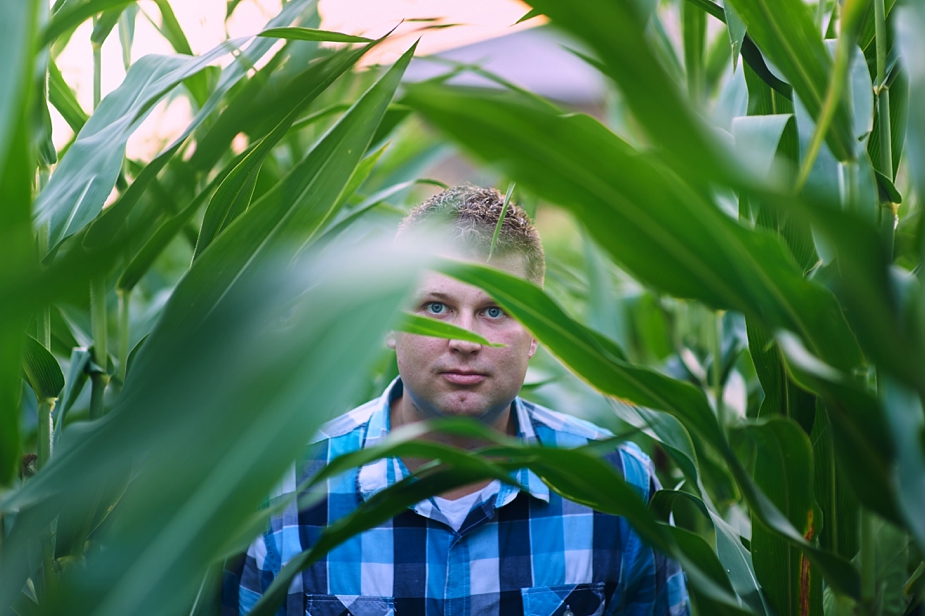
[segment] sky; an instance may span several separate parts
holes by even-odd
[[[397,27],[390,39],[364,60],[366,64],[391,63],[420,36],[417,55],[426,55],[510,33],[537,25],[538,19],[519,25],[514,25],[530,8],[518,0],[335,0],[318,0],[322,19],[321,28],[370,37],[378,37]],[[171,5],[194,53],[202,54],[226,39],[254,34],[281,9],[281,0],[242,0],[226,23],[226,0],[172,0]],[[127,155],[132,159],[148,160],[181,133],[191,118],[191,108],[184,97],[176,97],[172,102],[159,104],[128,142]],[[88,21],[79,27],[55,61],[65,78],[75,91],[78,100],[88,113],[92,107],[92,51],[89,41],[92,25]],[[173,50],[152,23],[160,23],[160,13],[153,0],[139,0],[131,57],[132,63],[147,54],[173,54]],[[104,96],[119,86],[125,76],[122,51],[118,36],[114,30],[102,47],[101,91]],[[72,131],[56,111],[52,110],[54,142],[59,149],[71,139]],[[451,28],[420,30],[425,23],[460,24]],[[423,19],[437,19],[433,22],[413,21]]]

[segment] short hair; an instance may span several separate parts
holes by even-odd
[[[444,190],[412,209],[402,221],[395,236],[398,240],[411,230],[434,224],[440,229],[448,228],[451,241],[460,247],[487,258],[490,253],[499,256],[520,255],[524,260],[527,279],[542,286],[546,267],[544,253],[539,235],[525,210],[511,201],[505,214],[494,250],[491,250],[492,239],[503,209],[504,196],[495,188],[483,188],[470,185],[459,185]]]

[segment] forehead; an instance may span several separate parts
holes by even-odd
[[[438,272],[426,271],[417,285],[416,292],[417,297],[432,294],[441,294],[445,295],[458,294],[470,294],[487,298],[488,294],[481,289],[467,284]],[[502,257],[493,257],[489,265],[492,267],[526,280],[526,265],[524,259],[518,255],[506,255]],[[457,254],[446,254],[445,256],[464,261],[483,265],[487,265],[484,260],[467,257],[462,258]]]

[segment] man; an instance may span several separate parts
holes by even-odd
[[[560,498],[526,468],[511,474],[524,491],[496,480],[466,486],[422,502],[385,524],[350,539],[295,578],[282,611],[289,615],[438,616],[583,616],[607,614],[687,614],[689,610],[683,575],[676,564],[645,546],[625,521]],[[590,423],[545,409],[518,398],[537,340],[506,313],[483,291],[437,273],[428,273],[421,282],[413,301],[413,312],[468,329],[504,347],[487,347],[471,342],[393,333],[387,343],[396,353],[399,376],[380,397],[328,423],[316,439],[311,460],[283,484],[290,494],[297,484],[336,456],[380,443],[395,428],[435,417],[471,417],[501,433],[544,446],[575,447],[610,435]],[[248,551],[238,591],[239,608],[246,614],[287,561],[312,545],[326,525],[348,514],[374,494],[407,476],[424,462],[420,460],[383,459],[328,480],[322,502],[300,512],[293,504]],[[399,228],[396,242],[413,242],[423,228],[435,225],[446,235],[452,256],[486,261],[504,202],[496,190],[462,186],[445,190],[411,212]],[[546,267],[539,237],[522,208],[510,203],[491,257],[491,265],[541,285]],[[634,445],[620,446],[608,459],[646,501],[658,487],[649,459]],[[478,440],[434,435],[435,439],[467,450],[485,445]]]

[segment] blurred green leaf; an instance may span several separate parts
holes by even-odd
[[[57,109],[68,124],[75,133],[79,132],[88,119],[88,115],[81,107],[69,85],[65,82],[54,60],[49,60],[49,102]]]
[[[134,0],[84,0],[86,1],[72,2],[67,4],[54,14],[41,36],[41,46],[52,44],[58,37],[86,20],[111,9],[123,8],[127,5],[136,1]]]
[[[30,385],[40,401],[56,399],[65,385],[64,376],[57,361],[51,353],[36,340],[30,336],[26,336],[23,346],[22,367]]]
[[[179,54],[194,55],[186,36],[179,23],[168,0],[153,0],[161,13],[161,23],[159,29],[168,41],[173,49]]]
[[[807,110],[814,119],[819,120],[833,68],[832,60],[827,51],[808,7],[799,0],[728,0],[744,23],[750,36],[762,51],[787,78]],[[854,159],[855,142],[848,105],[840,100],[826,141],[838,160]]]
[[[925,544],[925,522],[921,513],[921,507],[925,506],[925,487],[920,479],[925,475],[925,444],[922,439],[925,434],[925,416],[923,412],[921,399],[907,388],[889,377],[881,377],[880,384],[883,407],[888,425],[897,450],[897,469],[894,475],[897,486],[896,492],[899,506],[908,529],[920,546]],[[884,551],[883,555],[888,555],[889,551]]]
[[[730,581],[736,593],[753,614],[770,616],[772,612],[766,603],[761,585],[756,577],[751,553],[743,546],[739,535],[711,508],[693,494],[677,490],[660,490],[653,497],[648,507],[657,514],[663,522],[669,522],[669,516],[677,499],[685,499],[693,503],[708,521],[715,533],[716,541],[716,554],[729,576]]]
[[[316,262],[312,271],[283,277],[267,267],[214,302],[187,303],[191,295],[180,292],[170,301],[185,304],[182,312],[190,317],[188,326],[169,318],[152,334],[115,407],[103,421],[79,424],[65,431],[52,462],[23,489],[5,498],[2,507],[16,506],[21,510],[0,560],[0,604],[7,606],[18,593],[30,568],[22,562],[39,530],[64,507],[71,513],[91,508],[93,488],[111,483],[138,458],[140,465],[119,505],[119,523],[107,529],[107,549],[89,554],[84,567],[69,569],[60,581],[60,590],[47,606],[50,613],[63,609],[104,614],[138,613],[146,602],[156,600],[162,610],[175,612],[191,601],[200,581],[199,573],[211,562],[239,524],[248,519],[259,501],[324,420],[334,415],[363,376],[363,370],[342,370],[345,365],[361,366],[376,354],[377,342],[414,278],[414,269],[405,264],[391,270],[344,258],[336,265]],[[317,411],[303,412],[309,402]]]
[[[468,330],[434,319],[417,315],[406,313],[397,327],[400,331],[411,334],[472,342],[489,347],[502,347],[506,345],[492,343],[486,339]]]
[[[802,387],[819,392],[825,397],[835,441],[835,450],[842,471],[851,479],[850,484],[863,504],[888,519],[899,522],[901,517],[896,507],[892,471],[895,449],[878,402],[859,384],[814,356],[801,344],[798,338],[787,332],[777,332],[776,339],[790,374]]]
[[[743,43],[746,36],[746,27],[740,16],[735,11],[731,4],[727,2],[723,6],[726,19],[727,30],[732,52],[733,69],[735,70],[739,56],[741,52]]]
[[[91,44],[97,46],[102,46],[104,42],[118,22],[121,15],[129,4],[121,5],[107,10],[96,16],[95,23],[90,38]]]
[[[438,267],[444,273],[486,291],[510,314],[520,321],[555,355],[578,375],[604,394],[629,401],[635,404],[671,413],[722,455],[751,509],[759,519],[792,545],[798,546],[814,564],[819,566],[828,581],[843,593],[858,597],[860,590],[858,573],[845,559],[810,544],[751,479],[731,449],[710,408],[702,391],[648,369],[631,365],[618,358],[613,351],[615,344],[567,317],[538,287],[517,277],[479,265],[445,261]]]
[[[813,467],[812,448],[807,436],[797,423],[783,417],[774,417],[742,428],[757,445],[757,449],[754,475],[755,481],[772,502],[810,542],[817,533],[817,528],[822,525],[813,498],[812,474],[806,470]],[[814,575],[809,563],[800,551],[764,526],[756,516],[752,518],[751,552],[755,565],[755,572],[775,613],[799,616],[809,605],[810,613],[822,613],[822,585],[818,575]]]
[[[314,78],[314,87],[297,100],[277,126],[245,155],[243,159],[234,167],[215,192],[205,213],[193,258],[198,258],[214,239],[220,233],[247,209],[250,202],[259,169],[270,152],[288,132],[294,121],[306,106],[346,71],[350,69],[371,46],[367,46],[362,49],[351,52],[343,51],[315,64],[311,73]]]
[[[55,417],[54,442],[59,441],[64,426],[67,414],[72,407],[86,382],[89,375],[87,369],[91,359],[91,352],[85,348],[77,348],[71,352],[67,378],[65,380],[65,388],[59,403],[55,408]]]
[[[920,101],[925,94],[925,8],[919,5],[907,5],[897,9],[895,23],[897,43],[903,63],[909,79],[909,101]],[[925,111],[917,103],[908,106],[908,129],[907,146],[910,176],[919,195],[925,194]]]
[[[272,46],[272,40],[256,39],[230,65],[223,70],[221,79],[207,101],[200,109],[189,126],[170,146],[151,161],[138,175],[121,197],[94,220],[83,240],[84,246],[93,251],[112,243],[135,206],[161,171],[179,150],[196,128],[200,126],[215,110],[226,94],[245,76],[247,72]],[[316,5],[316,0],[292,0],[286,4],[282,11],[270,21],[270,25],[287,24]],[[206,150],[205,144],[200,140],[192,158]],[[230,143],[232,134],[222,148],[222,154]],[[192,160],[183,164],[184,170],[192,165]],[[230,41],[236,45],[241,41]]]
[[[568,207],[585,223],[599,244],[638,279],[676,297],[694,298],[716,308],[737,310],[748,316],[758,316],[771,327],[788,327],[804,335],[821,356],[850,370],[862,364],[863,358],[836,300],[825,288],[805,280],[777,236],[743,227],[653,159],[630,148],[601,125],[587,116],[560,116],[501,95],[479,94],[446,87],[416,86],[409,89],[408,100],[428,118],[484,160],[501,166],[511,177],[550,201]]]
[[[337,32],[307,28],[295,27],[287,28],[272,28],[264,30],[257,35],[261,37],[278,38],[290,40],[316,41],[348,43],[369,43],[373,40],[365,37],[349,35]]]
[[[231,51],[237,45],[234,41],[224,43],[201,57],[185,58],[174,56],[145,56],[132,66],[122,84],[105,98],[79,133],[77,139],[62,159],[51,179],[37,199],[34,207],[36,224],[49,224],[49,250],[53,251],[64,239],[80,230],[97,216],[115,184],[121,168],[126,144],[129,137],[148,115],[156,103],[185,78],[203,69],[214,60]]]
[[[633,114],[659,145],[665,147],[673,162],[683,168],[695,169],[709,177],[724,173],[724,169],[702,164],[705,155],[711,160],[723,157],[708,134],[705,126],[678,90],[677,83],[668,73],[653,51],[646,35],[645,14],[635,2],[607,2],[599,0],[576,0],[567,5],[551,0],[533,0],[534,8],[543,12],[555,23],[589,44],[601,61],[604,72],[620,86],[623,97]],[[667,117],[673,118],[671,122],[663,121]]]
[[[20,468],[20,433],[21,353],[24,328],[36,306],[31,293],[24,292],[17,283],[28,280],[29,289],[35,282],[37,275],[30,221],[30,206],[32,187],[36,175],[35,162],[31,147],[31,117],[29,104],[33,91],[31,84],[39,2],[33,1],[3,3],[0,7],[0,51],[5,59],[0,70],[0,77],[4,86],[0,91],[0,204],[0,240],[4,253],[4,267],[0,269],[0,295],[4,298],[0,305],[0,486],[9,485]]]

